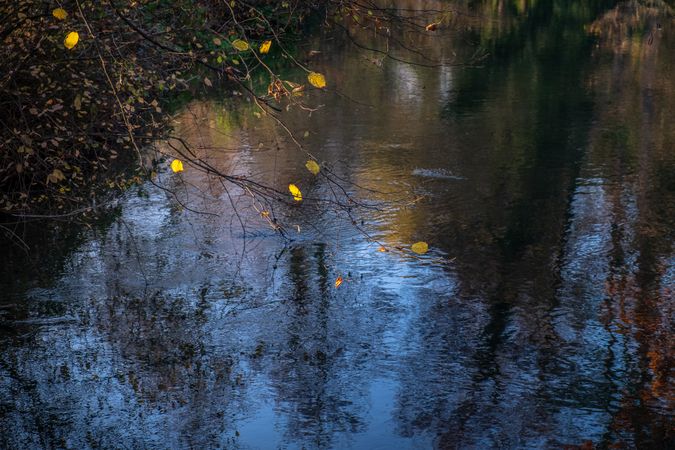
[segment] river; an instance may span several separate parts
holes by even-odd
[[[306,198],[301,202],[271,202],[186,165],[183,173],[161,172],[156,181],[128,191],[107,218],[94,226],[33,226],[22,236],[33,252],[27,258],[17,244],[3,244],[0,304],[0,448],[560,448],[566,445],[605,448],[665,448],[673,443],[675,328],[675,27],[671,8],[665,2],[553,1],[502,1],[494,2],[396,2],[408,8],[455,8],[436,31],[394,29],[389,58],[355,45],[384,49],[383,39],[349,26],[351,39],[337,26],[300,45],[307,66],[326,75],[328,90],[308,92],[303,99],[316,112],[294,107],[280,115],[305,149],[301,151],[284,130],[243,97],[193,100],[174,116],[172,134],[189,142],[201,158],[224,172],[261,181],[285,193],[289,183],[297,184]],[[305,170],[306,149],[324,166],[318,177]],[[419,256],[408,250],[415,241],[428,242],[429,252]],[[283,236],[266,220],[274,215],[283,228]],[[288,78],[302,81],[303,71],[288,70]]]

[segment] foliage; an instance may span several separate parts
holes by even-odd
[[[87,213],[114,197],[113,192],[153,177],[155,168],[142,149],[165,135],[169,125],[162,109],[181,91],[196,89],[195,73],[207,71],[212,74],[202,78],[205,87],[212,87],[215,80],[237,84],[245,91],[251,89],[243,83],[262,62],[252,47],[262,56],[274,49],[273,40],[282,41],[287,33],[297,32],[304,19],[317,5],[313,2],[254,1],[250,3],[182,0],[169,2],[162,0],[123,1],[66,1],[52,5],[36,0],[3,3],[0,7],[0,38],[3,42],[0,66],[0,211],[7,216],[20,217]],[[286,95],[287,85],[274,93],[278,99]]]
[[[448,21],[449,13],[426,13],[410,18],[393,9],[349,0],[279,1],[151,0],[66,0],[53,5],[39,0],[22,0],[1,5],[0,116],[0,224],[27,218],[81,218],[96,214],[103,206],[114,205],[118,193],[134,185],[154,181],[167,158],[174,173],[195,169],[244,189],[267,216],[271,226],[283,234],[283,229],[270,214],[270,200],[295,204],[316,202],[342,209],[352,218],[352,208],[359,206],[328,166],[316,160],[281,120],[278,113],[292,107],[310,112],[314,110],[302,102],[308,89],[322,94],[336,89],[326,76],[298,61],[293,51],[309,17],[316,17],[324,25],[343,29],[356,46],[406,63],[388,52],[397,45],[406,50],[406,45],[390,31],[394,23],[404,31],[433,32]],[[258,109],[254,115],[274,120],[309,158],[304,167],[316,177],[336,186],[331,199],[305,198],[299,186],[289,183],[290,196],[258,181],[221,172],[197,156],[184,141],[168,136],[170,128],[166,110],[199,92],[217,89],[227,83],[250,97]],[[383,39],[385,50],[364,46],[351,34],[365,31]],[[307,75],[284,77],[274,62],[282,59]],[[147,152],[154,142],[174,139],[171,153]],[[417,247],[413,246],[413,253],[426,254]]]

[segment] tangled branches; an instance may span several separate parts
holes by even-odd
[[[315,159],[280,118],[280,111],[292,107],[311,112],[315,109],[302,102],[305,88],[323,89],[326,79],[296,59],[290,47],[310,18],[345,29],[351,41],[364,48],[350,31],[371,30],[385,39],[385,46],[367,49],[394,58],[389,51],[390,45],[399,45],[413,52],[400,37],[391,33],[392,23],[411,31],[425,30],[424,23],[435,17],[445,21],[448,13],[430,10],[421,15],[368,2],[328,0],[302,1],[148,0],[66,0],[57,4],[40,0],[22,0],[1,5],[0,36],[3,42],[0,70],[0,216],[5,223],[30,217],[69,218],[92,214],[130,186],[152,180],[161,159],[147,157],[146,149],[159,140],[165,140],[170,126],[168,114],[180,108],[183,102],[177,92],[209,89],[216,83],[233,85],[253,100],[262,114],[276,122],[310,161]],[[254,202],[290,201],[287,195],[257,181],[217,171],[182,142],[170,147],[195,168],[250,192]],[[325,200],[347,210],[354,204],[338,177],[327,168],[322,173],[341,195]],[[306,83],[283,79],[269,61],[282,60],[307,73]],[[270,82],[261,88],[252,79],[257,72]],[[446,64],[423,56],[422,65]]]

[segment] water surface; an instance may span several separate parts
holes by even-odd
[[[307,157],[272,120],[254,116],[255,107],[245,101],[193,101],[176,117],[174,133],[191,143],[201,156],[222,171],[263,181],[284,192],[288,183],[299,184],[307,200],[297,205],[266,201],[188,167],[180,177],[165,171],[157,180],[167,191],[148,184],[127,193],[111,216],[93,228],[28,229],[23,236],[33,250],[31,259],[9,243],[3,249],[0,307],[0,447],[15,448],[546,448],[593,444],[601,448],[664,448],[673,443],[673,379],[675,255],[675,26],[667,3],[592,1],[510,2],[459,2],[449,25],[434,33],[400,33],[401,39],[427,58],[391,45],[394,57],[418,63],[443,60],[454,64],[428,68],[357,49],[339,28],[308,42],[306,50],[321,50],[308,64],[328,77],[330,91],[310,94],[306,103],[320,109],[310,114],[297,108],[281,115],[305,147],[333,172],[356,202],[349,211],[316,198],[345,200],[337,186],[304,170]],[[357,43],[382,48],[382,41],[350,27]],[[430,244],[429,254],[416,258],[406,249],[420,239]],[[396,2],[403,7],[443,8],[448,2]],[[271,228],[261,210],[279,219],[284,235]],[[456,64],[481,54],[469,67]]]

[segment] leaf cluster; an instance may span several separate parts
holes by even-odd
[[[275,52],[275,42],[298,30],[304,19],[317,5],[312,2],[148,0],[66,1],[54,3],[37,0],[20,0],[0,4],[0,207],[0,213],[8,217],[65,214],[75,211],[86,211],[104,203],[111,190],[123,190],[153,175],[153,166],[144,161],[142,149],[165,135],[169,127],[164,108],[180,92],[217,81],[240,84],[249,77],[250,65],[259,53]],[[196,74],[209,71],[209,79]]]

